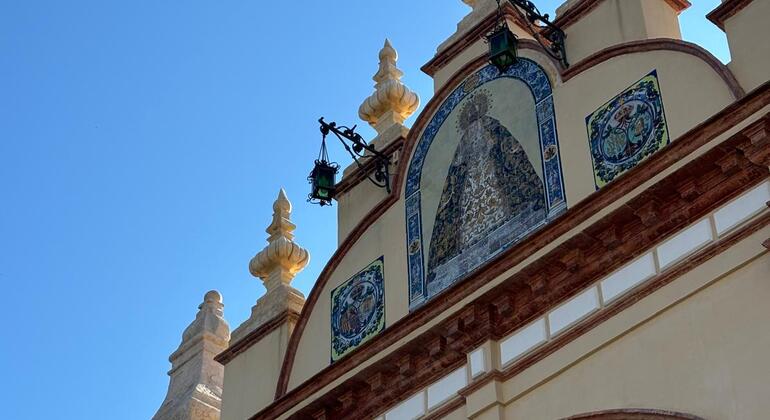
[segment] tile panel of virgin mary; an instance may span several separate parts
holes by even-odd
[[[464,100],[459,111],[456,133],[460,138],[449,167],[438,206],[431,236],[427,269],[428,295],[433,295],[495,255],[542,224],[547,216],[547,210],[544,183],[535,167],[542,162],[533,163],[520,142],[500,121],[489,114],[494,101],[488,90],[479,89]],[[538,139],[526,139],[537,145]]]

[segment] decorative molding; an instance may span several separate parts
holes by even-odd
[[[691,55],[700,59],[710,66],[726,84],[736,99],[742,98],[746,93],[731,70],[708,51],[696,44],[678,39],[659,38],[633,41],[612,46],[597,52],[565,69],[560,66],[557,62],[549,58],[561,77],[562,82],[566,82],[578,75],[604,62],[622,55],[655,51],[675,51]],[[453,46],[439,54],[422,68],[425,73],[432,76],[458,53],[449,51],[455,47]],[[543,52],[542,48],[534,40],[520,39],[520,48]],[[474,67],[479,67],[488,61],[485,53],[468,64]],[[452,78],[445,86],[453,86],[456,78]],[[458,46],[458,51],[462,51],[467,45]],[[462,70],[457,74],[463,74],[462,79],[468,76]]]
[[[446,402],[433,411],[428,413],[424,416],[419,419],[422,420],[441,420],[448,416],[449,414],[462,407],[467,403],[465,397],[457,396]]]
[[[639,409],[617,409],[613,410],[600,411],[573,416],[562,420],[704,420],[703,418],[693,415],[663,410]]]
[[[673,265],[660,274],[645,281],[644,286],[638,288],[629,294],[613,302],[598,312],[582,320],[568,332],[559,336],[510,366],[501,373],[502,380],[508,380],[535,364],[577,338],[666,285],[726,250],[747,237],[770,224],[770,215],[765,215],[747,225],[723,239],[715,242],[683,260]]]
[[[572,6],[565,10],[561,11],[557,11],[558,14],[553,24],[564,29],[565,29],[583,18],[595,8],[605,0],[582,0],[577,2]],[[691,3],[686,0],[665,0],[678,14],[690,7]]]
[[[476,391],[482,388],[487,384],[494,381],[503,381],[503,375],[501,371],[495,369],[491,371],[485,373],[477,378],[472,382],[458,392],[458,394],[466,398],[471,395]]]
[[[260,341],[266,336],[286,323],[292,324],[296,324],[299,319],[300,314],[293,310],[289,309],[268,321],[260,327],[249,333],[240,340],[232,344],[224,351],[216,356],[214,360],[224,365],[228,363],[237,356],[250,348],[254,344]]]
[[[552,224],[550,228],[527,241],[532,249],[538,249],[554,240],[614,201],[633,190],[655,174],[706,144],[770,103],[770,81],[689,131],[668,146],[665,153],[658,154],[609,185],[604,190],[589,197],[576,205],[563,216],[563,221]],[[282,396],[286,395],[291,371],[302,334],[314,307],[330,277],[345,255],[369,227],[400,198],[403,180],[408,164],[406,159],[401,159],[393,184],[394,190],[365,216],[340,245],[320,274],[307,300],[291,338],[282,366],[276,391],[276,404],[283,400]],[[382,335],[350,355],[347,359],[364,360],[389,346],[421,325],[426,318],[423,314],[434,306],[426,305],[420,313],[413,313],[385,330]],[[437,108],[456,85],[486,61],[484,57],[480,57],[455,75],[449,83],[437,93],[414,124],[402,152],[404,156],[410,156],[418,135]],[[292,394],[311,395],[307,388],[314,388],[320,384],[316,381],[308,380],[292,390]],[[455,303],[436,300],[433,305],[443,305],[429,312],[437,314]],[[334,366],[342,372],[355,366],[354,362],[342,360]],[[327,367],[312,378],[318,378],[324,375],[339,376],[331,367]],[[510,267],[520,261],[511,259]],[[510,251],[505,255],[516,255]],[[466,288],[466,294],[473,290]]]
[[[546,255],[524,268],[440,323],[348,379],[295,413],[295,418],[324,407],[332,417],[365,417],[381,412],[400,398],[439,379],[466,362],[466,354],[488,339],[499,339],[573,297],[595,282],[683,229],[769,177],[767,167],[752,163],[750,156],[742,157],[740,170],[724,173],[716,161],[751,141],[739,133],[696,158],[577,235],[562,243]],[[709,123],[698,127],[686,137],[677,141],[600,192],[583,201],[539,234],[511,249],[471,278],[452,287],[441,298],[428,303],[334,365],[323,370],[251,418],[273,418],[301,403],[340,376],[373,357],[418,327],[423,325],[482,286],[521,262],[521,255],[530,255],[543,246],[554,241],[605,206],[621,197],[672,163],[680,160],[734,123],[730,114],[751,107],[746,103]],[[766,216],[699,253],[675,265],[639,293],[651,293],[651,287],[660,287],[730,246],[750,229],[756,230],[770,222],[770,216]],[[652,226],[645,226],[635,214],[652,197],[657,197],[662,205],[660,221]],[[688,179],[698,179],[704,193],[690,202],[679,198],[678,185]],[[613,249],[606,248],[595,238],[598,232],[611,225],[622,235],[621,245]],[[635,303],[642,295],[632,294],[588,318],[598,325],[611,310]],[[578,326],[542,348],[552,352],[591,328]],[[349,390],[355,390],[357,405],[341,412],[333,399]],[[512,316],[500,316],[497,307],[500,295],[509,295],[514,303]],[[583,256],[571,271],[560,261],[577,247]],[[548,272],[547,286],[535,290],[530,286],[533,273],[539,273]],[[447,342],[435,352],[429,352],[430,344],[440,337]],[[513,366],[511,372],[537,360],[530,356]],[[368,385],[371,378],[378,378],[380,392],[373,392]]]
[[[468,31],[468,32],[445,48],[437,52],[435,56],[420,68],[423,72],[432,77],[441,69],[468,47],[481,39],[487,34],[491,32],[497,24],[498,20],[497,14],[493,13],[488,16]],[[512,20],[519,26],[534,36],[534,32],[530,29],[529,24],[522,19],[521,15],[511,4],[506,2],[503,7],[503,14],[506,19]],[[555,68],[562,69],[561,65],[558,60],[551,58],[535,40],[523,38],[519,40],[519,48],[533,50],[540,52],[552,62]]]
[[[723,0],[723,2],[715,9],[706,16],[709,20],[725,32],[724,23],[743,9],[750,4],[754,0]]]
[[[662,38],[627,42],[609,47],[589,56],[562,72],[562,77],[565,82],[593,67],[618,56],[636,53],[665,50],[686,53],[701,59],[713,69],[724,81],[736,99],[744,97],[745,92],[730,69],[716,58],[708,51],[696,44],[676,39],[662,39]]]

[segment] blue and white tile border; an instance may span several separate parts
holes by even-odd
[[[539,131],[539,136],[548,214],[546,222],[564,212],[567,206],[562,170],[551,83],[545,71],[535,62],[522,57],[516,64],[503,73],[491,65],[487,65],[467,78],[445,99],[424,130],[417,144],[407,172],[405,189],[408,274],[409,306],[411,310],[419,306],[430,298],[425,284],[424,259],[420,188],[421,174],[425,159],[435,137],[445,121],[457,105],[476,88],[499,78],[512,78],[520,80],[527,85],[535,100],[535,109]],[[474,85],[469,88],[468,81],[473,81]]]

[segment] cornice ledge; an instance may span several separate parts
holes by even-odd
[[[283,361],[277,386],[274,405],[289,398],[289,393],[296,394],[311,382],[309,379],[288,392],[288,383],[297,349],[307,320],[331,274],[367,228],[399,199],[401,193],[402,181],[408,167],[408,160],[416,141],[416,137],[427,124],[426,120],[448,93],[453,86],[447,86],[441,90],[430,100],[412,128],[403,151],[405,158],[399,162],[399,168],[393,183],[394,187],[393,192],[372,209],[356,226],[338,248],[324,267],[313,287],[290,339],[286,354]],[[688,154],[760,110],[770,102],[770,81],[764,84],[681,136],[669,146],[668,153],[655,156],[633,170],[637,172],[651,166],[661,169],[666,166],[672,157],[672,152]],[[612,196],[633,190],[641,183],[630,177],[623,177],[606,188],[602,193],[588,198],[570,210],[574,213],[579,209],[583,213],[591,213],[586,208],[601,208]],[[353,356],[366,348],[384,340],[394,329],[392,325],[382,335],[366,343],[349,356]],[[452,77],[456,83],[463,79],[475,67],[470,62],[463,71]],[[319,377],[336,366],[332,364],[316,374],[314,378]],[[408,316],[398,322],[405,323],[412,317]]]
[[[490,338],[490,334],[507,334],[519,324],[523,325],[549,305],[556,305],[582,290],[578,287],[609,273],[628,261],[613,257],[614,264],[597,263],[595,255],[590,262],[587,254],[576,267],[584,275],[576,276],[575,270],[558,278],[569,279],[575,287],[560,286],[550,289],[559,296],[534,295],[538,291],[519,281],[539,270],[528,266],[496,287],[511,293],[522,288],[520,297],[533,303],[523,306],[516,316],[499,317],[492,314],[511,305],[499,305],[498,299],[486,297],[463,308],[414,342],[406,344],[338,386],[341,391],[328,395],[328,400],[351,386],[361,389],[361,384],[374,393],[368,403],[362,394],[356,408],[358,414],[373,414],[383,402],[393,403],[392,397],[381,391],[390,389],[386,381],[395,380],[410,390],[425,386],[447,372],[429,369],[425,375],[418,377],[412,367],[423,362],[425,357],[447,369],[466,360],[458,356]],[[724,172],[715,162],[725,155],[749,142],[748,138],[738,133],[699,157],[632,200],[628,204],[607,217],[608,223],[620,224],[621,231],[633,238],[647,238],[645,243],[626,241],[629,247],[623,254],[631,258],[653,243],[667,239],[680,228],[700,218],[726,201],[739,195],[767,177],[766,170],[742,158],[740,170]],[[287,393],[278,396],[272,404],[253,416],[252,419],[272,418],[307,399],[339,376],[338,372],[346,372],[394,343],[401,333],[406,334],[431,317],[458,302],[479,284],[494,278],[518,261],[510,261],[506,253],[480,273],[448,290],[444,299],[425,306],[394,324],[381,335],[335,364],[329,366]],[[742,116],[741,120],[757,112],[757,108],[767,104],[768,83],[763,90],[752,92],[747,99],[752,105],[739,101],[686,134],[688,138],[672,143],[664,153],[658,154],[625,176],[589,201],[570,210],[573,219],[622,195],[628,189],[632,190],[651,174],[690,154],[737,123],[735,113]],[[669,217],[660,218],[664,226],[648,226],[634,222],[634,209],[650,199],[649,194],[663,194],[670,198],[680,193],[676,184],[682,182],[682,175],[696,177],[704,175],[697,168],[709,168],[710,178],[721,192],[701,196],[699,200],[667,199]],[[652,281],[650,289],[658,288],[728,247],[748,233],[768,224],[770,220],[766,215],[738,233],[682,263],[681,267],[667,271],[660,281]],[[588,227],[583,233],[567,240],[549,255],[543,257],[541,263],[558,260],[560,253],[598,243],[590,240],[593,230]],[[557,234],[551,227],[527,243],[533,247]],[[554,224],[559,228],[569,227],[577,221],[565,218]],[[316,400],[301,411],[328,405],[329,401]],[[638,229],[650,229],[658,235],[646,235]],[[503,321],[506,325],[491,325],[490,320]],[[522,253],[518,246],[509,253]],[[612,307],[620,311],[621,304]],[[719,128],[708,126],[717,123]],[[377,391],[372,384],[379,384]],[[602,322],[599,316],[594,322]],[[627,304],[635,302],[632,297]]]
[[[263,338],[286,323],[295,323],[299,320],[300,313],[290,309],[274,317],[258,328],[252,331],[239,340],[233,343],[224,351],[215,357],[214,360],[224,365],[232,361],[235,357],[244,352]]]
[[[725,31],[725,22],[754,1],[752,0],[726,0],[720,5],[706,16],[708,19],[722,30]]]
[[[555,25],[565,29],[580,20],[605,0],[580,0],[565,10],[562,10],[560,14],[558,14],[554,22]],[[687,0],[664,0],[679,14],[691,6],[691,3]]]
[[[436,55],[421,67],[421,71],[432,77],[442,68],[461,53],[469,46],[485,36],[487,33],[491,32],[497,23],[498,19],[496,14],[491,14],[482,20],[470,29],[462,36],[443,49],[437,52]],[[523,28],[534,37],[534,32],[530,29],[528,24],[522,20],[521,14],[509,3],[505,3],[503,10],[504,17],[513,21]],[[520,48],[536,50],[541,52],[551,58],[535,40],[522,38],[519,41]],[[558,61],[551,59],[556,66],[561,70],[561,65]]]
[[[443,403],[437,408],[430,412],[428,414],[421,418],[421,420],[441,420],[447,417],[451,413],[456,410],[462,407],[466,404],[466,398],[459,395]]]

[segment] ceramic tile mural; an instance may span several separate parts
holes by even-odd
[[[528,59],[522,59],[503,74],[492,66],[487,66],[470,76],[449,95],[428,124],[417,145],[409,167],[406,183],[406,207],[409,291],[410,309],[415,308],[453,284],[501,252],[515,244],[566,210],[566,205],[550,81],[540,66]],[[437,147],[447,149],[443,187],[431,184],[426,187],[423,171],[432,164],[427,159],[444,159],[439,152],[430,151],[435,139]],[[434,202],[426,201],[425,189],[437,196]],[[426,224],[424,211],[434,210],[436,214],[426,213],[433,224]],[[509,80],[511,84],[492,83],[503,79]],[[520,126],[532,126],[530,131]]]
[[[485,246],[479,251],[486,253],[500,247],[499,243],[511,234],[510,229],[524,229],[545,219],[546,213],[544,185],[519,142],[498,120],[487,115],[490,99],[490,93],[480,89],[466,101],[460,111],[458,132],[460,140],[449,169],[436,217],[429,249],[428,270],[428,285],[442,280],[454,267],[450,262],[462,253],[473,252],[476,245],[493,236],[492,247]]]
[[[641,162],[665,146],[670,142],[657,74],[655,70],[646,76],[586,118],[587,127],[594,172],[595,183],[597,190]]]
[[[332,334],[331,347],[331,358],[333,362],[338,360],[383,330],[385,325],[384,286],[384,258],[380,257],[363,270],[332,291],[331,330]]]

